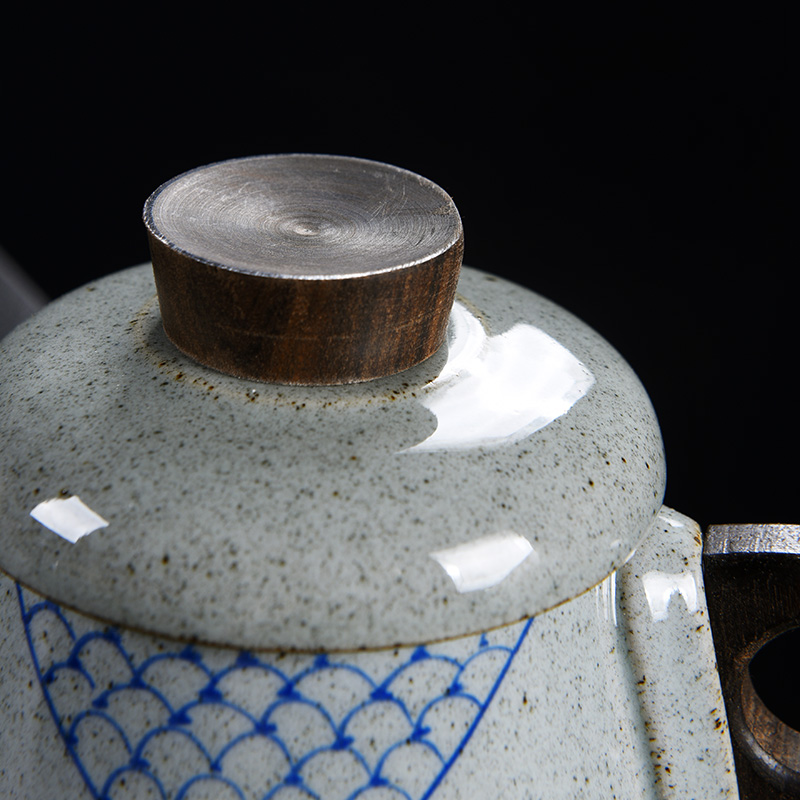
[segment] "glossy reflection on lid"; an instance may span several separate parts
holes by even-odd
[[[523,536],[512,531],[504,531],[482,537],[445,549],[431,553],[431,558],[441,565],[452,580],[458,593],[464,593],[485,589],[498,584],[531,555],[538,561],[538,557],[529,541]]]
[[[30,512],[30,516],[55,533],[74,544],[81,538],[101,528],[108,526],[108,522],[90,508],[76,495],[66,498],[53,498],[39,504]]]
[[[543,331],[528,323],[518,323],[502,334],[488,337],[481,322],[462,304],[456,303],[452,311],[448,360],[440,374],[425,387],[427,394],[421,398],[422,404],[436,416],[437,426],[432,435],[404,452],[452,450],[501,445],[520,441],[546,426],[567,412],[594,384],[594,376],[569,350]]]

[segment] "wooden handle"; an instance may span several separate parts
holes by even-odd
[[[797,629],[800,625],[800,525],[724,525],[709,527],[704,544],[704,581],[723,694],[725,698],[740,791],[743,800],[771,800],[800,797],[800,733],[765,703],[754,684],[754,662],[782,641],[796,647]],[[791,690],[796,696],[799,684],[796,676],[792,676]],[[797,671],[797,658],[786,664],[778,664]]]
[[[397,167],[361,159],[315,155],[280,155],[238,159],[200,167],[163,184],[147,201],[144,212],[165,333],[180,350],[206,365],[237,376],[291,384],[335,384],[362,381],[402,371],[431,356],[443,342],[460,269],[464,241],[460,217],[449,195],[430,181]]]

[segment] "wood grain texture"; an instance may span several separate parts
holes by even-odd
[[[800,797],[800,734],[767,708],[755,689],[751,679],[750,662],[764,645],[784,633],[800,626],[800,526],[776,525],[712,526],[707,533],[704,550],[704,580],[721,682],[726,705],[741,797],[745,800],[778,800]]]
[[[144,210],[165,333],[180,350],[206,365],[240,377],[291,384],[332,384],[356,382],[400,372],[431,356],[443,342],[460,270],[463,247],[461,222],[452,200],[435,184],[398,168],[358,159],[323,156],[266,156],[211,165],[178,177],[154,192]]]

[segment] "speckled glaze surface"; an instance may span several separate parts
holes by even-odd
[[[447,347],[419,366],[391,378],[353,386],[304,389],[241,381],[199,366],[177,352],[163,336],[150,267],[140,267],[103,279],[55,302],[6,339],[0,366],[0,406],[3,410],[0,485],[3,543],[0,565],[9,575],[55,602],[128,629],[246,649],[333,651],[424,644],[487,631],[542,612],[595,586],[626,560],[656,518],[663,494],[665,471],[659,427],[644,389],[622,358],[586,325],[541,297],[485,273],[464,268]]]
[[[62,607],[0,576],[0,713],[0,789],[4,797],[153,798],[400,800],[619,798],[736,798],[735,777],[703,596],[699,530],[694,522],[665,508],[633,559],[596,587],[554,610],[489,632],[431,645],[352,653],[278,654],[193,645],[113,628]]]

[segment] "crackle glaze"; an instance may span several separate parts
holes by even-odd
[[[401,375],[355,386],[302,389],[235,380],[192,363],[170,346],[161,330],[151,274],[145,266],[85,286],[49,307],[6,340],[0,370],[2,429],[0,599],[0,794],[11,797],[216,799],[459,800],[492,798],[736,797],[735,778],[703,596],[699,532],[693,521],[662,507],[664,461],[658,426],[647,396],[628,366],[608,344],[570,314],[528,291],[475,270],[464,269],[445,349]]]

